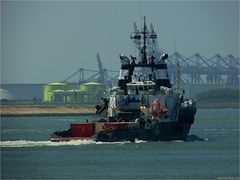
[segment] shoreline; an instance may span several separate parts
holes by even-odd
[[[1,117],[42,117],[57,116],[92,116],[96,114],[94,113],[31,113],[33,114],[29,113],[17,113],[15,114],[1,114]]]
[[[91,105],[71,104],[72,105],[67,104],[63,105],[63,104],[59,105],[53,104],[9,104],[4,105],[2,104],[0,105],[1,109],[0,116],[3,117],[21,117],[42,116],[89,116],[96,115],[95,112],[95,106]],[[222,103],[216,102],[197,102],[197,108],[199,109],[224,108],[239,108],[239,102],[227,102]]]
[[[84,116],[95,115],[95,110],[94,106],[88,105],[62,105],[36,104],[25,104],[23,105],[17,104],[13,105],[0,105],[1,109],[0,113],[1,117],[20,117],[39,116]]]

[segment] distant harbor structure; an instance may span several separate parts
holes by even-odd
[[[98,70],[86,69],[82,67],[79,68],[73,73],[65,79],[59,82],[42,84],[1,84],[1,101],[20,101],[53,102],[64,102],[69,103],[73,102],[88,103],[95,103],[100,97],[101,93],[113,85],[117,83],[118,71],[110,70],[103,67],[99,54],[97,55]],[[186,97],[195,97],[200,93],[215,89],[221,89],[226,88],[235,89],[239,89],[239,76],[240,72],[239,65],[239,57],[235,57],[231,55],[224,57],[219,54],[217,54],[210,58],[207,58],[197,53],[189,57],[186,57],[177,52],[173,53],[175,54],[170,55],[167,62],[169,70],[169,76],[172,82],[176,85],[178,64],[181,75],[180,84],[185,90]]]
[[[176,80],[176,67],[178,62],[181,68],[181,74],[182,82],[186,84],[239,84],[239,57],[237,58],[231,55],[224,57],[218,54],[210,58],[207,58],[197,53],[188,58],[176,52],[169,57],[169,61],[168,62],[170,70],[170,76],[174,79],[172,80]]]
[[[8,90],[0,88],[2,89],[0,89],[0,93],[1,101],[5,102],[4,101],[12,100],[13,98],[12,94],[11,93],[10,94]]]
[[[239,85],[239,77],[240,73],[239,64],[240,60],[232,55],[227,55],[229,56],[224,57],[219,54],[217,54],[211,58],[207,58],[197,53],[189,57],[186,57],[176,52],[174,54],[170,55],[167,62],[169,70],[169,75],[174,84],[176,83],[177,71],[177,65],[178,63],[180,68],[181,74],[181,84],[218,84]],[[117,71],[110,70],[103,67],[99,54],[97,55],[99,70],[92,70],[86,69],[82,67],[65,79],[63,82],[71,83],[70,79],[74,77],[78,77],[78,80],[73,81],[80,84],[85,82],[94,81],[104,84],[114,83],[118,77]],[[88,77],[85,75],[90,72],[94,73]],[[109,73],[116,73],[110,77]]]

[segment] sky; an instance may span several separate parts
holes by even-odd
[[[158,35],[158,45],[167,53],[171,55],[175,52],[175,47],[178,52],[186,57],[189,57],[198,52],[202,55],[209,58],[218,53],[223,56],[230,54],[239,58],[239,1],[75,1],[1,1],[1,83],[46,83],[60,81],[64,79],[80,68],[91,69],[98,69],[96,55],[99,52],[104,68],[112,70],[119,70],[120,66],[119,54],[132,55],[137,53],[133,43],[130,38],[130,34],[133,30],[133,21],[140,27],[142,18],[145,15],[147,24],[153,23],[154,28]]]

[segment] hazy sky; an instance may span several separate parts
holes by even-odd
[[[139,1],[74,1],[70,2],[66,1],[1,1],[1,83],[44,83],[62,80],[79,68],[93,69],[97,69],[97,64],[96,55],[99,51],[104,67],[109,69],[118,70],[120,66],[118,54],[122,53],[128,55],[137,53],[130,38],[130,34],[133,30],[133,22],[135,21],[140,25],[141,16],[145,15],[147,19],[147,23],[153,23],[156,33],[157,31],[159,45],[169,54],[174,53],[174,36],[176,39],[176,47],[178,52],[183,55],[188,57],[198,52],[206,57],[211,57],[218,53],[224,56],[231,54],[239,58],[239,1]]]

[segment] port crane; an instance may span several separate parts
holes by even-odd
[[[113,77],[109,76],[108,73],[119,73],[118,71],[110,70],[103,68],[103,66],[99,53],[97,53],[97,58],[98,70],[94,70],[82,68],[77,69],[77,71],[76,71],[62,81],[64,83],[76,84],[76,82],[69,82],[70,79],[74,79],[72,78],[78,76],[78,80],[77,84],[82,84],[86,82],[93,81],[97,81],[95,82],[101,83],[105,85],[107,85],[113,81],[115,80],[118,75],[118,74]],[[93,74],[86,78],[86,72],[88,72],[93,73]]]
[[[172,82],[176,83],[176,70],[179,63],[181,71],[181,83],[184,84],[222,84],[227,83],[225,84],[239,85],[240,68],[239,66],[240,62],[239,57],[235,57],[232,55],[228,55],[225,57],[217,54],[210,58],[205,57],[198,53],[196,53],[189,57],[186,57],[175,51],[168,59],[169,75]],[[80,68],[64,80],[63,82],[67,82],[74,77],[78,75],[78,84],[90,81],[95,81],[106,85],[115,83],[119,72],[103,68],[99,53],[97,55],[98,70],[93,70],[82,68]],[[159,58],[164,51],[160,49],[156,40],[157,36],[155,32],[152,24],[150,24],[149,30],[146,26],[146,46],[152,48],[146,49],[146,53],[147,59],[152,58]],[[136,48],[139,52],[138,57],[131,57],[138,59],[141,57],[141,39],[141,32],[138,28],[136,22],[133,23],[133,32],[130,37],[134,40],[134,44]],[[86,78],[86,72],[94,74]],[[108,73],[116,73],[109,76]],[[125,56],[122,56],[122,60],[124,60]]]

